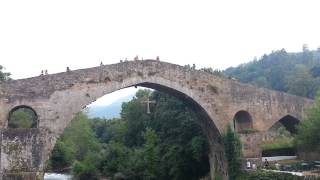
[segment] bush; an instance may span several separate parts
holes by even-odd
[[[97,160],[98,160],[96,156],[92,154],[88,154],[84,159],[83,161],[76,161],[73,166],[73,177],[74,175],[75,179],[82,180],[86,180],[91,179],[89,180],[94,180],[98,179],[97,164]]]
[[[241,173],[241,158],[240,160],[241,152],[241,144],[239,136],[233,131],[232,130],[230,125],[228,125],[227,128],[227,130],[225,134],[223,134],[223,140],[225,148],[225,152],[226,158],[228,162],[228,166],[229,178],[231,180],[235,180]]]
[[[294,148],[292,148],[288,147],[288,148],[270,149],[264,150],[262,152],[262,156],[265,157],[280,156],[294,156],[295,154],[296,153]]]
[[[238,131],[239,134],[250,134],[258,132],[258,130],[250,128],[246,128],[248,129],[243,129]]]
[[[296,154],[295,149],[294,142],[293,144],[293,139],[287,138],[283,139],[282,139],[270,144],[264,144],[260,147],[262,147],[262,156],[268,157],[273,156],[285,156],[292,155],[292,156]]]
[[[307,111],[306,116],[303,121],[299,124],[298,129],[298,133],[295,139],[295,144],[296,142],[297,146],[303,150],[305,149],[309,151],[319,152],[320,150],[320,140],[319,142],[320,136],[320,132],[319,134],[320,128],[320,92],[319,92],[317,97],[316,97],[314,106],[310,109]]]
[[[304,178],[305,177],[296,176],[291,174],[285,173],[280,173],[267,171],[259,170],[260,171],[249,172],[245,174],[243,174],[240,178],[239,176],[239,180],[303,180]]]
[[[62,171],[63,169],[68,167],[71,166],[71,165],[74,160],[73,156],[72,155],[72,149],[70,149],[64,142],[60,141],[58,141],[55,146],[53,150],[52,155],[50,159],[49,164],[51,170]]]

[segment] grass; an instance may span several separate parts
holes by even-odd
[[[291,148],[295,148],[293,141],[293,138],[283,138],[281,139],[280,139],[272,143],[262,144],[262,150],[271,150],[278,149]]]
[[[282,138],[272,143],[268,143],[264,144],[261,145],[262,151],[262,155],[265,156],[269,157],[270,156],[286,156],[290,155],[291,156],[295,155],[295,146],[293,142],[293,138]]]
[[[243,129],[238,131],[239,134],[250,134],[258,132],[258,130],[251,128],[246,128],[248,129]]]

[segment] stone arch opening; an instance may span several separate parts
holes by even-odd
[[[37,128],[38,126],[38,116],[36,112],[33,108],[30,107],[25,105],[20,105],[22,106],[17,106],[15,107],[9,112],[8,117],[8,128]]]
[[[296,134],[297,132],[297,125],[301,122],[298,119],[290,115],[287,115],[285,116],[278,121],[279,122],[285,127],[287,131],[288,131],[292,134]]]
[[[234,119],[234,128],[236,132],[240,132],[244,130],[252,129],[253,127],[253,123],[251,115],[246,111],[242,110],[240,111],[239,111],[235,114]]]
[[[207,112],[198,102],[191,97],[180,91],[160,84],[147,82],[142,82],[144,83],[139,83],[114,90],[109,93],[100,94],[98,97],[99,98],[106,94],[117,91],[124,88],[137,86],[144,87],[152,89],[168,94],[177,98],[181,100],[190,108],[195,112],[198,117],[199,123],[205,135],[206,135],[210,150],[209,155],[208,153],[211,174],[215,174],[214,170],[215,171],[219,172],[223,171],[222,176],[227,176],[226,168],[226,164],[223,151],[223,147],[220,133],[216,126]],[[218,163],[213,163],[216,156],[221,161]],[[87,106],[91,102],[84,104],[81,106],[83,107]],[[89,94],[93,96],[93,93],[88,92],[84,94]]]
[[[300,122],[298,119],[290,115],[286,115],[272,125],[264,135],[262,141],[262,155],[265,156],[295,156],[296,154],[296,150],[294,146],[293,145],[293,135],[297,133],[297,126]],[[272,148],[274,144],[278,144],[283,148]]]

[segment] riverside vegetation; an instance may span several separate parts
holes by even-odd
[[[197,123],[196,114],[191,110],[181,101],[171,96],[155,91],[151,95],[151,99],[157,102],[152,109],[150,114],[146,114],[146,108],[141,102],[143,97],[151,93],[147,90],[140,90],[131,101],[123,104],[120,119],[107,120],[98,118],[94,119],[89,119],[85,113],[80,113],[71,123],[55,147],[52,154],[48,168],[52,170],[62,170],[68,167],[72,166],[72,171],[74,176],[79,179],[96,179],[99,177],[106,177],[118,179],[198,179],[209,172],[208,147],[207,141],[200,127]]]

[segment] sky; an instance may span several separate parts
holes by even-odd
[[[105,64],[117,63],[122,59],[132,59],[137,55],[146,59],[153,59],[160,55],[160,60],[182,65],[195,63],[199,67],[209,67],[221,69],[247,62],[266,53],[284,48],[290,52],[301,51],[303,44],[308,44],[310,50],[320,47],[320,13],[319,9],[320,5],[319,0],[193,0],[92,0],[88,1],[80,0],[9,0],[0,0],[0,65],[4,66],[8,72],[12,72],[12,78],[17,79],[30,77],[39,75],[41,71],[47,69],[50,74],[65,71],[68,65],[71,69],[87,68],[99,65],[101,61]]]

